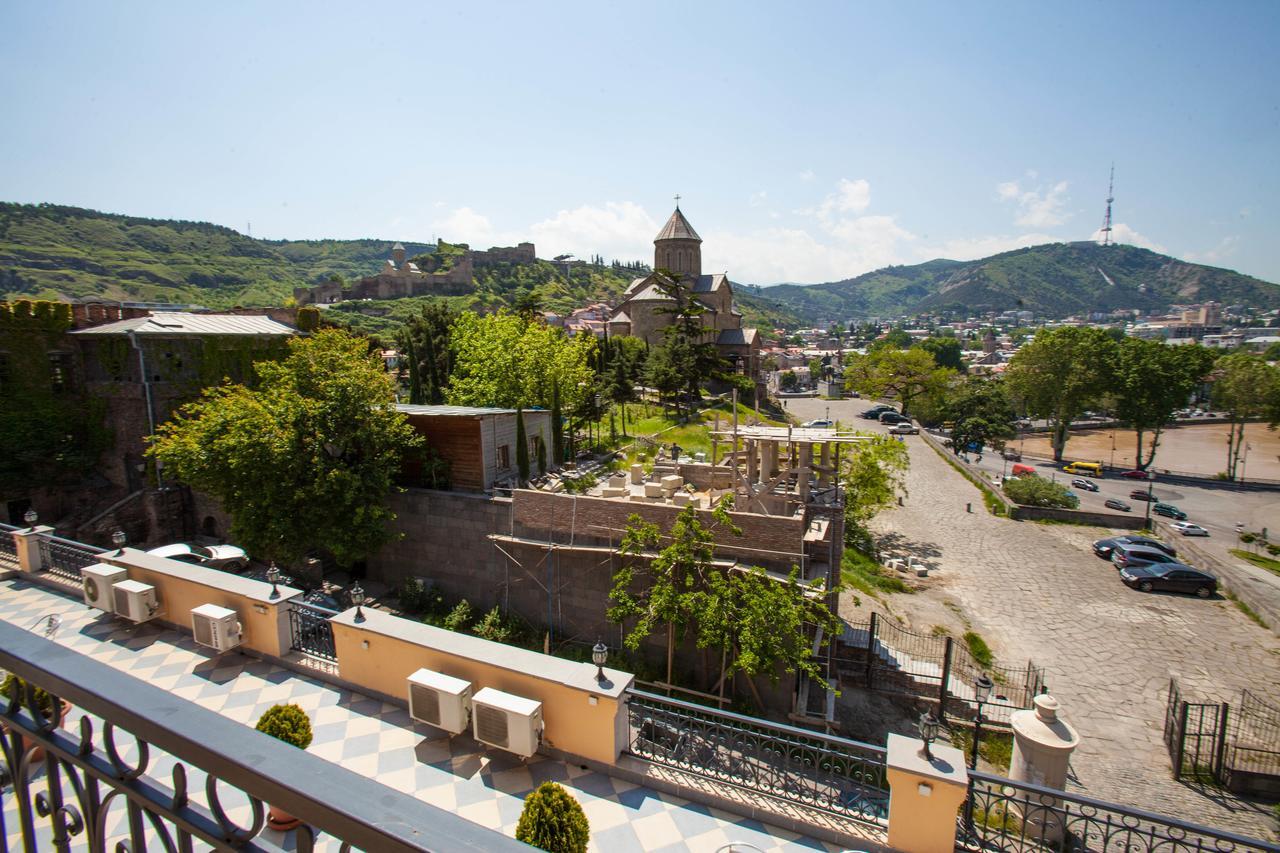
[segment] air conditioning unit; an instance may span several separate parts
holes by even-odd
[[[525,758],[531,757],[537,750],[541,742],[543,729],[542,703],[489,688],[484,688],[473,696],[473,736],[477,741],[512,752]]]
[[[135,623],[145,622],[154,617],[158,610],[158,605],[155,587],[151,585],[132,580],[122,580],[115,584],[112,589],[115,614]]]
[[[127,569],[105,564],[96,564],[84,567],[81,571],[84,600],[88,606],[109,612],[113,611],[112,589],[119,582],[127,579]]]
[[[471,715],[471,683],[466,681],[423,668],[408,677],[408,694],[410,717],[454,734],[466,731],[470,725]]]
[[[194,640],[197,644],[208,647],[220,652],[234,648],[242,643],[242,628],[236,611],[210,603],[191,609]]]

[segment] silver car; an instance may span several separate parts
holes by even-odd
[[[249,559],[245,551],[237,546],[225,545],[202,546],[184,543],[176,543],[149,550],[148,554],[221,570],[236,572],[244,570],[249,565]]]

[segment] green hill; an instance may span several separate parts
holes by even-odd
[[[936,260],[917,265],[889,267],[842,281],[813,285],[781,285],[764,289],[761,297],[797,311],[807,323],[878,317],[886,318],[928,312],[963,316],[1016,309],[1029,310],[1051,318],[1119,309],[1166,310],[1172,305],[1216,300],[1225,304],[1243,304],[1265,309],[1280,307],[1280,286],[1229,270],[1190,263],[1133,246],[1075,243],[1037,245],[970,262]]]

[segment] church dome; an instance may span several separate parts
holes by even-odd
[[[700,238],[678,207],[677,207],[655,239],[655,243],[664,240],[692,240],[702,242]]]

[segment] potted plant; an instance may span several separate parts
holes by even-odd
[[[313,734],[310,721],[305,711],[295,703],[286,705],[275,705],[266,711],[259,720],[256,726],[257,731],[271,736],[304,750],[311,744]],[[269,806],[268,825],[273,829],[283,832],[297,827],[302,821],[276,806]]]
[[[580,804],[560,785],[554,782],[545,782],[526,797],[523,810],[517,826],[515,836],[517,840],[550,853],[586,853],[590,837],[588,821]]]
[[[25,701],[26,682],[10,672],[0,684],[0,702],[7,704],[10,698],[16,695],[20,703]],[[53,695],[36,685],[35,692],[36,703],[46,720],[54,720],[55,709]],[[61,726],[72,705],[63,699],[57,711],[56,726]],[[37,744],[32,749],[30,760],[33,763],[42,760],[45,754],[44,747]],[[26,738],[21,738],[21,749],[25,753],[28,747]],[[9,729],[6,724],[4,730],[7,734]]]

